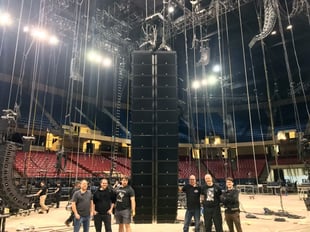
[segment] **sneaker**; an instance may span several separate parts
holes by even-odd
[[[41,211],[37,212],[40,214],[43,214],[43,212]]]
[[[46,213],[49,213],[49,207],[46,211]]]

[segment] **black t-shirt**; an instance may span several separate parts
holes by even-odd
[[[48,194],[47,193],[47,188],[44,184],[44,186],[41,186],[41,191],[39,195],[40,196]]]
[[[199,209],[200,207],[200,203],[201,187],[199,186],[193,186],[189,184],[186,184],[182,189],[183,192],[186,193],[187,209],[191,210],[194,209]]]
[[[219,207],[220,203],[220,197],[222,193],[222,191],[219,186],[214,184],[211,186],[209,186],[205,184],[204,186],[203,184],[201,191],[202,191],[202,195],[204,195],[204,199],[203,203],[204,207]]]
[[[115,203],[115,195],[113,191],[109,188],[105,188],[107,189],[99,189],[95,192],[93,197],[93,201],[95,205],[95,211],[96,211],[100,214],[106,214],[107,212],[110,208],[112,203]]]
[[[116,210],[118,211],[127,209],[131,209],[131,202],[130,198],[135,196],[135,193],[132,187],[131,186],[128,186],[124,187],[120,187],[115,190],[116,194]]]
[[[57,186],[56,189],[60,189],[55,193],[55,196],[61,196],[62,191],[62,187],[61,186]]]

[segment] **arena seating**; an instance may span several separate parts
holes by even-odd
[[[16,155],[14,166],[19,175],[29,177],[35,177],[40,178],[44,177],[53,178],[57,177],[57,171],[55,167],[57,158],[55,153],[29,152],[31,153],[23,152],[17,152]],[[67,160],[66,169],[75,172],[73,173],[78,173],[79,176],[83,178],[91,177],[91,174],[80,167],[70,160]],[[68,172],[64,171],[59,172],[59,177],[68,177]]]

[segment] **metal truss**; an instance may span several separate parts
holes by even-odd
[[[213,24],[216,17],[216,4],[219,3],[219,15],[225,14],[238,8],[238,0],[212,0],[210,4],[206,7],[202,8],[199,4],[200,1],[197,1],[197,6],[194,11],[187,9],[189,8],[184,8],[184,15],[183,15],[172,22],[172,31],[173,35],[180,34],[187,30],[200,25],[204,25]],[[184,7],[184,0],[172,0],[180,7]],[[253,2],[253,0],[240,0],[240,7],[248,3]]]

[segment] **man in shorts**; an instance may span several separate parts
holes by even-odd
[[[131,228],[130,226],[131,220],[131,216],[134,217],[135,215],[136,204],[135,201],[135,193],[132,187],[128,185],[128,177],[123,177],[121,180],[121,186],[115,189],[116,195],[115,212],[115,216],[116,224],[119,224],[119,232],[131,232]]]

